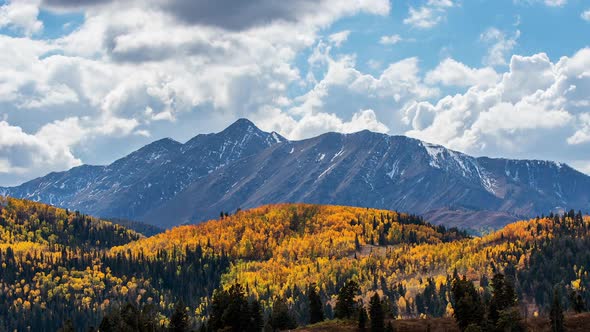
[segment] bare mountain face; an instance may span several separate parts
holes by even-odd
[[[178,224],[199,222],[219,215],[219,211],[230,211],[269,203],[296,202],[348,205],[392,209],[420,214],[435,223],[474,229],[497,228],[517,219],[568,208],[590,209],[590,178],[566,165],[554,162],[477,158],[404,136],[391,136],[365,131],[352,134],[329,133],[303,141],[289,141],[277,134],[263,132],[247,120],[241,119],[220,133],[197,136],[184,144],[168,139],[154,142],[107,166],[81,166],[65,172],[51,174],[16,187],[0,189],[0,193],[49,203],[100,216],[133,219],[168,228]]]

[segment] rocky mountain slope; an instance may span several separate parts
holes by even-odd
[[[154,142],[107,166],[81,166],[65,172],[51,174],[16,187],[0,189],[0,193],[46,202],[105,217],[115,217],[139,220],[167,228],[182,223],[194,223],[217,216],[220,212],[252,207],[270,203],[293,202],[348,205],[403,210],[424,215],[432,222],[477,229],[488,227],[496,228],[516,219],[538,215],[548,211],[572,208],[585,210],[590,208],[590,177],[564,164],[542,161],[477,158],[404,136],[391,136],[365,131],[352,134],[329,133],[301,141],[290,141],[275,133],[264,133],[248,120],[241,119],[220,133],[197,136],[184,144],[168,139]]]

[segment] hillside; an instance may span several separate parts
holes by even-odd
[[[510,224],[501,230],[481,238],[468,238],[454,230],[434,227],[414,217],[389,211],[346,207],[284,204],[257,208],[195,226],[182,226],[150,238],[112,249],[116,254],[130,250],[137,254],[147,255],[151,252],[183,246],[200,245],[225,252],[237,259],[222,279],[225,286],[237,282],[243,285],[265,306],[269,306],[276,296],[285,297],[290,301],[299,322],[306,322],[305,290],[308,284],[316,283],[324,300],[333,306],[337,292],[349,278],[357,281],[366,303],[372,291],[377,290],[399,309],[399,315],[413,317],[422,313],[435,317],[449,315],[452,311],[450,300],[450,282],[455,272],[481,284],[482,292],[495,272],[503,272],[515,280],[518,293],[529,315],[547,311],[555,284],[563,288],[564,302],[572,291],[580,292],[586,302],[590,302],[589,281],[585,269],[590,259],[590,218],[571,212],[563,217],[557,215]],[[334,308],[328,306],[328,313]]]
[[[464,275],[475,282],[482,295],[489,291],[489,281],[495,273],[502,272],[514,282],[523,313],[546,315],[554,287],[561,290],[564,304],[570,303],[569,293],[579,294],[584,303],[590,303],[590,282],[586,270],[590,257],[590,218],[574,212],[514,223],[488,236],[472,238],[457,230],[429,224],[419,217],[394,211],[338,206],[300,204],[267,205],[196,225],[181,226],[147,238],[108,222],[42,204],[9,198],[4,200],[1,208],[0,281],[0,300],[10,305],[0,307],[0,329],[56,330],[69,318],[78,329],[98,326],[105,315],[130,302],[132,310],[148,311],[152,326],[161,327],[167,325],[177,303],[184,302],[191,326],[199,327],[213,310],[211,297],[215,289],[227,289],[236,283],[243,285],[248,298],[258,300],[265,318],[278,301],[284,300],[299,326],[309,323],[307,289],[310,284],[316,284],[326,318],[333,318],[338,291],[351,279],[359,284],[358,299],[368,304],[370,295],[377,291],[385,301],[388,315],[408,319],[424,316],[435,318],[452,316],[451,283],[455,275]]]
[[[232,211],[269,204],[294,202],[359,206],[404,211],[422,215],[434,223],[473,229],[477,231],[500,228],[510,222],[572,207],[587,210],[590,206],[590,177],[564,164],[546,161],[476,158],[432,144],[403,136],[391,136],[365,131],[352,134],[329,133],[301,141],[290,141],[275,133],[266,133],[247,120],[241,119],[221,132],[197,136],[183,144],[170,139],[158,140],[106,166],[80,166],[65,172],[53,173],[12,188],[0,188],[0,194],[40,201],[102,217],[136,220],[165,228],[187,223],[197,223],[218,216],[220,211]]]
[[[153,304],[155,309],[150,316],[154,326],[160,326],[173,309],[173,305],[182,293],[193,299],[190,304],[211,293],[219,284],[221,274],[226,270],[229,262],[221,255],[204,255],[193,250],[183,250],[184,258],[174,257],[174,253],[158,252],[164,258],[157,260],[147,260],[142,257],[109,254],[108,250],[114,245],[122,245],[143,238],[140,234],[118,225],[81,214],[43,204],[0,196],[0,304],[0,331],[7,331],[55,331],[63,325],[66,320],[71,320],[75,326],[86,331],[90,326],[98,327],[104,315],[127,303],[133,303],[142,305]]]

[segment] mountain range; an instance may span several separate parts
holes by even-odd
[[[564,164],[550,161],[501,159],[471,156],[405,136],[391,136],[365,130],[354,134],[327,133],[313,138],[297,141],[289,140],[274,132],[264,132],[247,119],[240,119],[220,133],[198,135],[184,144],[168,138],[156,141],[106,166],[83,165],[64,172],[55,172],[14,187],[0,188],[0,194],[43,202],[106,218],[119,218],[136,220],[167,228],[186,223],[196,223],[218,216],[221,211],[232,212],[240,208],[248,208],[270,203],[291,202],[346,205],[401,210],[422,215],[433,223],[479,230],[500,227],[515,220],[571,208],[586,210],[590,207],[590,177]]]

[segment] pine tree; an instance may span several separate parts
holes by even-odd
[[[291,329],[296,328],[297,325],[294,318],[290,315],[289,309],[286,302],[282,299],[277,299],[273,304],[271,316],[271,324],[274,330],[280,330]]]
[[[335,309],[335,318],[353,318],[355,311],[355,305],[354,298],[359,291],[359,286],[355,281],[351,280],[346,283],[340,290],[338,294],[337,301]]]
[[[492,284],[492,296],[490,302],[489,314],[489,318],[492,324],[496,325],[500,316],[500,312],[516,305],[516,294],[512,283],[506,280],[503,274],[496,274],[492,279],[491,286]]]
[[[469,325],[473,324],[478,325],[482,323],[484,318],[484,309],[480,297],[471,281],[466,280],[465,276],[461,279],[457,278],[453,281],[452,290],[452,294],[454,305],[454,316],[461,330],[465,330]]]
[[[74,332],[76,331],[73,324],[72,320],[68,319],[64,324],[58,331],[59,332]]]
[[[180,300],[176,305],[173,313],[170,319],[169,327],[170,331],[175,332],[183,332],[188,330],[188,316],[185,309],[184,303]]]
[[[365,309],[361,304],[359,307],[358,327],[360,331],[365,331],[366,329],[366,325],[368,318],[367,313]]]
[[[323,321],[324,317],[323,306],[319,295],[316,290],[316,284],[311,284],[308,288],[308,296],[310,312],[310,323],[312,324]]]
[[[249,323],[247,328],[247,332],[260,332],[264,326],[264,320],[262,316],[262,309],[259,302],[257,300],[253,300],[249,307]]]
[[[558,290],[556,288],[554,291],[553,299],[550,310],[551,332],[561,332],[565,331],[564,324],[564,316]]]
[[[371,332],[384,332],[385,329],[384,324],[384,315],[382,303],[379,295],[376,291],[375,294],[371,297],[369,309],[370,322],[371,326]]]

